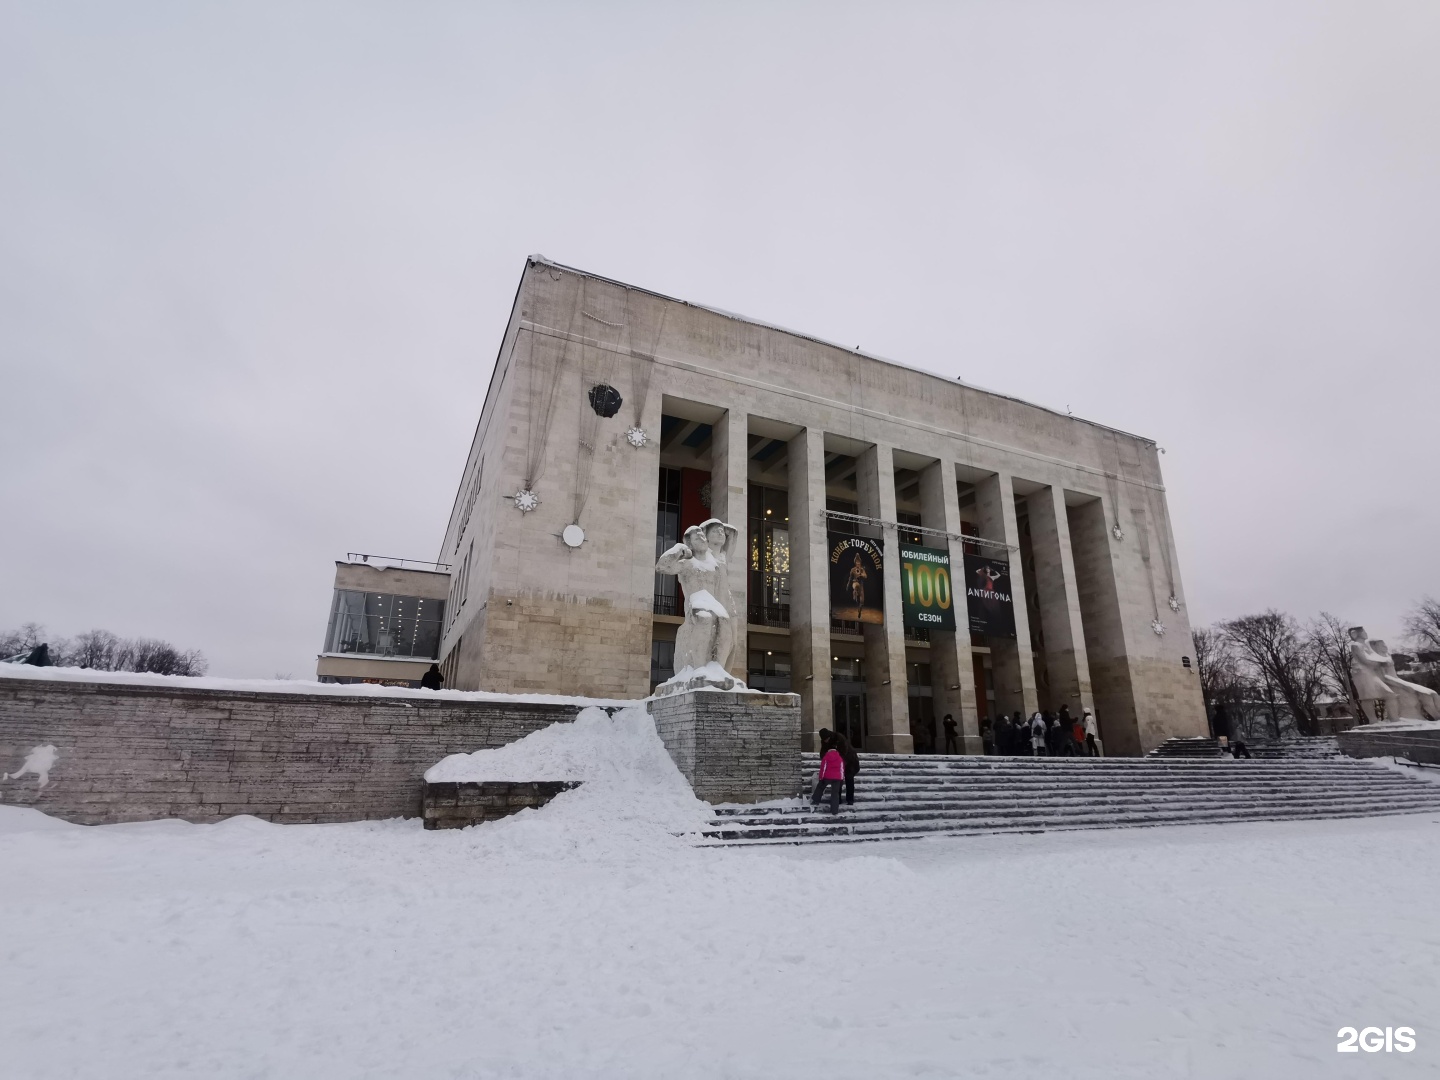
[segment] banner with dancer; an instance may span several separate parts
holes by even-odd
[[[828,536],[831,612],[833,619],[879,625],[884,623],[883,540],[831,532]]]
[[[1010,565],[1002,561],[966,554],[964,558],[967,605],[970,631],[988,636],[1016,638],[1016,634],[1010,575]]]
[[[899,548],[901,564],[901,590],[903,626],[954,631],[956,627],[949,550],[923,547],[900,543]]]

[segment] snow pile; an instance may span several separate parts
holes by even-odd
[[[552,724],[506,746],[446,757],[424,773],[429,782],[529,781],[580,780],[581,787],[561,794],[539,811],[527,810],[486,827],[519,824],[529,829],[526,819],[543,819],[543,828],[573,838],[583,834],[602,844],[695,829],[707,819],[708,806],[696,798],[666,750],[644,705],[634,703],[611,714],[596,706],[583,709],[573,722]]]

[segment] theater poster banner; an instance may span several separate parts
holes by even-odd
[[[901,589],[903,626],[918,627],[953,631],[956,627],[949,550],[923,547],[901,543],[899,547],[901,566]]]
[[[884,623],[884,589],[882,540],[858,536],[830,533],[828,537],[831,610],[832,617],[841,620],[879,625]]]
[[[964,557],[967,605],[970,631],[994,637],[1016,638],[1009,563],[967,554]]]

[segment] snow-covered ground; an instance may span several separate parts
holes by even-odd
[[[47,1077],[865,1077],[1402,1077],[1440,1074],[1440,815],[1358,821],[1133,830],[800,849],[696,850],[671,834],[702,813],[643,722],[623,713],[545,732],[466,765],[475,776],[548,760],[584,782],[546,807],[471,830],[425,833],[414,820],[330,826],[275,826],[244,818],[202,827],[175,822],[84,828],[0,807],[0,1076]],[[1414,1053],[1336,1054],[1336,1030],[1344,1026],[1415,1027]],[[586,753],[603,736],[626,752]]]

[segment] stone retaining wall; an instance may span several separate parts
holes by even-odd
[[[1363,726],[1338,733],[1336,739],[1341,751],[1349,756],[1358,758],[1388,756],[1403,757],[1416,762],[1440,765],[1440,724],[1433,730],[1376,730]]]
[[[57,752],[43,789],[34,773],[0,781],[0,804],[28,806],[75,823],[94,824],[173,817],[201,823],[247,813],[275,822],[331,822],[419,815],[423,771],[447,755],[503,745],[555,722],[573,721],[581,706],[570,704],[476,701],[426,697],[253,692],[9,677],[0,680],[0,773],[16,773],[36,748],[52,745]]]
[[[539,781],[531,782],[486,781],[482,782],[427,782],[423,784],[422,815],[425,829],[462,828],[511,815],[528,808],[539,809],[562,792],[580,786],[577,781]]]
[[[681,692],[652,700],[650,707],[661,740],[699,798],[714,803],[748,803],[793,796],[801,789],[800,725],[801,711],[799,695],[701,690]]]

